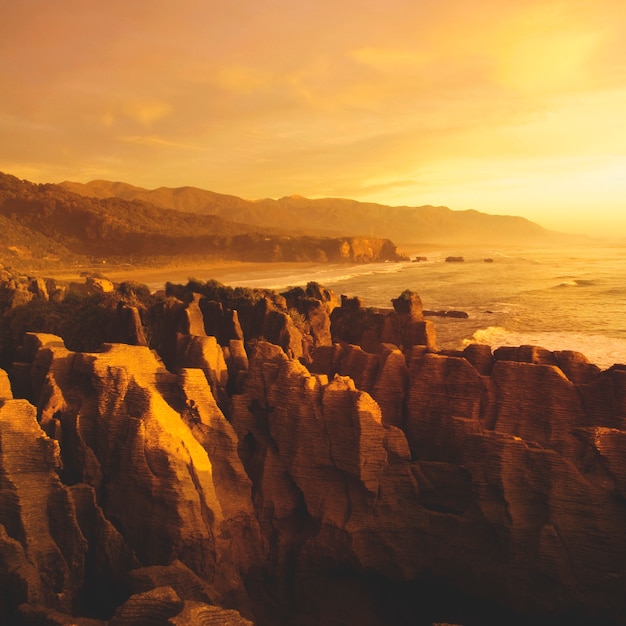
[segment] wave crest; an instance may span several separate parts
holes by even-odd
[[[562,351],[566,350],[583,353],[589,361],[605,369],[616,363],[624,363],[626,359],[626,339],[609,337],[603,335],[561,331],[557,332],[533,332],[511,331],[501,326],[490,326],[475,331],[471,338],[463,339],[463,348],[473,343],[488,345],[493,349],[504,346],[514,347],[524,345],[530,345],[539,346],[551,351]]]
[[[556,288],[577,287],[582,287],[595,286],[599,281],[592,279],[574,279],[566,281],[560,283],[555,286]]]

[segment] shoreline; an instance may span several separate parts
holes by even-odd
[[[237,280],[243,280],[250,278],[258,279],[264,275],[275,276],[283,274],[287,276],[296,273],[302,273],[317,267],[321,264],[308,261],[304,262],[258,262],[236,261],[212,261],[214,262],[182,263],[154,266],[118,266],[114,267],[98,266],[75,268],[67,268],[49,271],[42,271],[41,274],[54,279],[66,281],[84,281],[87,272],[100,275],[114,283],[133,281],[152,286],[160,284],[163,288],[166,282],[185,283],[191,278],[205,281],[213,279],[228,285]]]

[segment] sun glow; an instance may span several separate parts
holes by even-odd
[[[295,193],[310,197],[341,196],[392,204],[444,204],[454,208],[520,214],[552,228],[586,232],[593,212],[594,232],[626,234],[626,221],[617,216],[626,203],[624,165],[626,86],[626,6],[614,0],[560,2],[463,0],[448,6],[393,0],[382,9],[375,2],[292,4],[271,0],[263,12],[247,2],[221,7],[185,0],[185,11],[166,6],[129,8],[117,0],[95,12],[63,0],[52,8],[39,0],[27,11],[16,4],[5,10],[0,72],[4,89],[0,109],[0,170],[40,182],[108,177],[146,187],[191,185],[250,198],[283,196]],[[58,17],[72,14],[71,25]]]

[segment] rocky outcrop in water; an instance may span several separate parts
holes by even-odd
[[[617,366],[603,372],[579,354],[527,346],[495,350],[475,344],[458,353],[438,353],[416,294],[404,291],[388,312],[365,310],[356,299],[333,308],[332,298],[296,293],[250,301],[240,309],[206,292],[170,295],[151,314],[150,337],[160,328],[155,347],[105,343],[98,352],[72,352],[57,335],[27,333],[7,374],[0,369],[0,619],[21,624],[76,623],[110,625],[149,623],[366,624],[373,626],[441,622],[623,624],[626,611],[626,367]],[[117,309],[128,343],[139,343],[140,311]]]
[[[331,316],[333,340],[361,346],[367,352],[377,352],[382,343],[391,343],[408,353],[414,345],[425,345],[429,350],[436,351],[436,337],[435,328],[432,322],[423,320],[423,308],[421,300],[417,294],[408,290],[392,301],[393,310],[379,311],[363,307],[359,298],[350,298],[342,297],[341,307],[333,309]]]

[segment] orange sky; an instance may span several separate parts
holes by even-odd
[[[555,230],[626,236],[626,4],[621,0],[566,0],[559,2],[520,0],[287,0],[208,2],[201,0],[134,2],[126,0],[4,0],[0,14],[0,170],[38,182],[118,180],[145,187],[191,185],[250,198],[298,194],[310,197],[337,196],[395,204],[444,204],[452,208],[521,215]]]

